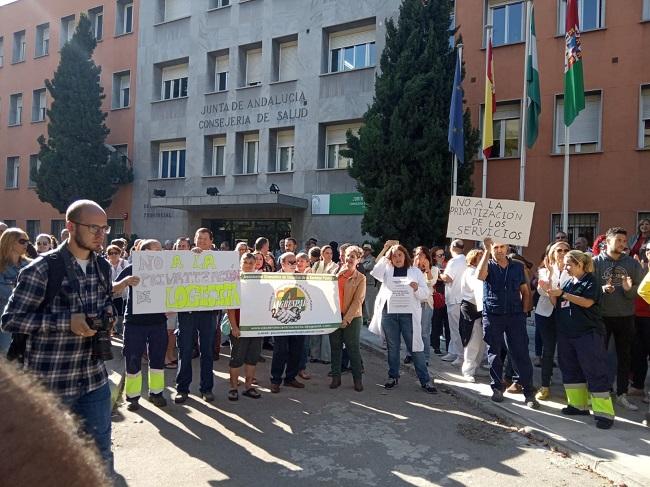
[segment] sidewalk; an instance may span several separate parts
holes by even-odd
[[[642,424],[649,407],[638,398],[631,398],[639,407],[639,412],[629,412],[616,408],[616,422],[611,430],[603,431],[596,429],[593,417],[577,419],[564,416],[559,411],[566,404],[559,370],[555,368],[551,386],[552,400],[542,402],[539,410],[528,409],[523,402],[523,395],[504,394],[504,403],[495,403],[490,400],[491,392],[486,370],[486,377],[477,377],[477,383],[464,382],[459,368],[451,366],[432,353],[429,370],[439,384],[445,384],[459,397],[512,424],[522,428],[545,441],[551,446],[571,455],[577,462],[588,466],[596,472],[619,484],[630,486],[650,486],[650,428]],[[385,357],[381,338],[369,332],[364,326],[361,333],[361,345]],[[540,383],[540,368],[535,367],[535,385]],[[529,327],[529,334],[534,332],[534,328]],[[402,360],[406,349],[402,347]],[[531,336],[531,348],[535,346]]]
[[[111,391],[111,400],[114,408],[123,390],[125,375],[125,369],[124,359],[122,355],[122,349],[123,347],[122,340],[114,337],[112,340],[112,352],[114,357],[111,361],[106,361],[105,364],[109,379],[109,384]]]

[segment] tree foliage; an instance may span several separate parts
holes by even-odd
[[[38,140],[40,147],[39,158],[41,166],[32,169],[32,178],[36,184],[36,190],[40,200],[49,203],[63,214],[72,201],[83,198],[94,200],[103,207],[108,208],[119,185],[132,181],[132,171],[120,155],[110,151],[104,142],[110,130],[104,124],[107,114],[101,111],[102,101],[105,97],[100,82],[100,69],[91,58],[97,43],[91,31],[91,21],[82,14],[72,39],[62,47],[59,65],[52,80],[44,81],[52,101],[47,113],[48,119],[48,140],[42,134]]]
[[[373,102],[364,116],[364,123],[357,136],[349,132],[347,157],[352,157],[353,162],[349,170],[365,200],[366,208],[362,223],[362,230],[381,240],[396,238],[410,247],[440,242],[445,238],[452,178],[452,156],[448,148],[447,138],[449,111],[455,64],[455,52],[449,45],[451,3],[447,0],[425,2],[421,0],[403,0],[397,25],[392,18],[386,21],[386,45],[380,60],[381,73],[377,76]],[[471,175],[473,170],[473,157],[478,148],[478,132],[471,127],[469,110],[465,110],[464,118],[466,163],[458,168],[458,195],[468,195],[472,193]]]

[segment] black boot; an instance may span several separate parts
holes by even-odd
[[[334,389],[340,387],[341,385],[341,377],[339,376],[333,376],[329,387],[330,389]]]

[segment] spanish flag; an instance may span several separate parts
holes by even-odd
[[[485,93],[485,104],[483,120],[482,139],[482,147],[483,153],[486,159],[490,157],[493,144],[493,115],[496,110],[496,103],[494,79],[493,66],[493,52],[491,36],[488,40],[486,68]]]

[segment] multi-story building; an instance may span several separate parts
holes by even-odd
[[[136,159],[132,214],[138,235],[166,238],[192,233],[199,225],[213,229],[216,241],[252,240],[261,234],[270,237],[273,243],[285,235],[322,240],[361,241],[360,226],[363,202],[347,169],[349,162],[340,152],[345,148],[347,130],[356,130],[373,97],[377,62],[385,40],[385,18],[397,17],[400,0],[326,1],[284,0],[142,0],[140,14],[137,88]]]
[[[581,234],[591,241],[609,227],[619,225],[635,233],[638,220],[650,216],[650,201],[644,164],[650,164],[650,0],[579,0],[586,99],[586,107],[570,128],[570,190],[568,226],[571,242]],[[484,96],[486,24],[493,25],[494,63],[497,106],[494,123],[495,147],[487,171],[487,197],[519,199],[519,170],[521,147],[520,125],[524,70],[525,32],[525,2],[520,0],[463,0],[456,2],[456,22],[463,36],[466,74],[464,88],[474,125],[479,127]],[[525,199],[536,203],[528,257],[536,260],[561,226],[564,152],[563,91],[565,0],[536,0],[535,5],[536,34],[541,84],[542,108],[539,137],[533,148],[527,152]],[[481,192],[482,166],[478,153],[474,174],[478,196]]]
[[[51,206],[39,200],[30,177],[30,168],[38,164],[39,147],[36,139],[42,134],[47,136],[47,108],[50,101],[44,83],[44,79],[51,79],[58,65],[60,49],[73,35],[80,13],[85,12],[92,21],[94,34],[98,41],[93,58],[102,69],[100,81],[106,95],[103,108],[108,113],[107,124],[111,131],[106,142],[130,161],[133,157],[133,140],[135,87],[137,6],[133,0],[75,0],[57,1],[19,0],[0,7],[0,175],[0,220],[24,228],[32,239],[40,232],[51,233],[58,237],[64,223],[64,216]],[[131,185],[120,188],[107,212],[114,234],[128,233],[131,207]]]

